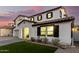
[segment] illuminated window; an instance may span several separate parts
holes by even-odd
[[[73,33],[74,32],[78,32],[78,28],[77,27],[73,27],[75,28],[72,28]]]
[[[38,15],[40,16],[37,16],[37,20],[39,21],[42,20],[42,15]]]
[[[49,36],[54,35],[54,26],[48,26],[46,27],[41,27],[41,35],[46,36],[44,35],[48,35]],[[46,29],[47,27],[47,31]]]
[[[50,13],[47,13],[46,18],[49,19],[53,17],[53,13],[52,12],[48,12]]]
[[[47,26],[47,35],[49,35],[49,36],[54,34],[54,27],[52,26]]]
[[[41,35],[44,35],[45,37],[46,33],[46,27],[41,27]]]
[[[31,17],[31,21],[34,21],[34,17]]]

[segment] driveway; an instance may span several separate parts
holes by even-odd
[[[16,37],[0,37],[0,46],[10,44],[16,42],[22,41],[22,39],[14,38]]]
[[[55,51],[55,53],[79,53],[79,46],[74,46],[76,47],[65,48],[67,49],[62,49],[60,48]]]

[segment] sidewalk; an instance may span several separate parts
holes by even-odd
[[[9,44],[16,42],[19,42],[23,40],[13,37],[0,37],[0,46],[6,45]]]
[[[73,47],[65,49],[60,49],[62,48],[57,49],[55,53],[79,53],[79,47],[77,46],[75,47]]]

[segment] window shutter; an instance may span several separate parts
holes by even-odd
[[[54,37],[59,37],[59,25],[55,25],[54,28]]]
[[[37,36],[40,36],[40,27],[37,27]]]

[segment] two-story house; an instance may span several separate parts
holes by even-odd
[[[48,42],[52,42],[53,39],[58,38],[59,39],[61,43],[68,44],[70,45],[71,44],[72,36],[72,25],[74,22],[74,17],[70,17],[68,16],[65,8],[61,6],[50,10],[48,10],[31,16],[18,15],[20,16],[16,17],[15,21],[14,19],[15,27],[13,30],[13,36],[16,36],[23,39],[27,39],[28,37],[29,41],[31,37],[33,37],[37,39],[38,38],[45,38],[45,36],[48,40]]]

